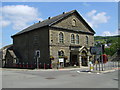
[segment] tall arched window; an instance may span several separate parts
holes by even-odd
[[[76,44],[79,44],[79,35],[76,35]]]
[[[88,36],[86,36],[86,44],[88,44]]]
[[[76,26],[76,20],[74,18],[72,21],[72,26]]]
[[[61,50],[62,51],[58,51],[58,56],[64,56],[64,52]]]
[[[64,43],[64,37],[62,32],[60,32],[59,35],[59,41],[60,43]]]
[[[71,43],[75,43],[75,38],[73,33],[71,36]]]

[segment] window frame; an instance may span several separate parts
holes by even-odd
[[[60,32],[59,35],[59,43],[64,43],[64,36],[63,32]]]
[[[72,26],[76,26],[76,20],[74,19],[72,19]]]
[[[79,35],[77,33],[76,38],[76,44],[77,44],[81,43],[79,41]]]
[[[75,44],[75,35],[73,34],[71,34],[71,43],[74,44]]]

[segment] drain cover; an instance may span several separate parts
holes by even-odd
[[[47,79],[56,79],[52,77],[47,77],[49,78],[44,78]]]
[[[78,75],[72,75],[72,77],[76,77]]]

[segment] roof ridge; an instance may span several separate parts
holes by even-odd
[[[49,26],[58,21],[62,19],[61,18],[68,16],[68,15],[73,13],[77,11],[76,10],[72,10],[68,12],[65,12],[63,15],[63,13],[55,16],[50,19],[46,19],[41,22],[36,23],[24,29],[12,36],[11,37],[21,34],[25,32],[31,31],[31,30],[45,26],[49,25],[47,26]],[[39,25],[39,24],[44,24],[40,26]],[[54,21],[54,19],[55,19],[55,20]],[[49,22],[49,23],[48,24],[48,22]],[[37,27],[37,25],[38,25],[38,26]]]

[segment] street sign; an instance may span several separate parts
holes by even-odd
[[[100,47],[90,47],[90,53],[94,55],[101,55],[102,53],[102,48]]]

